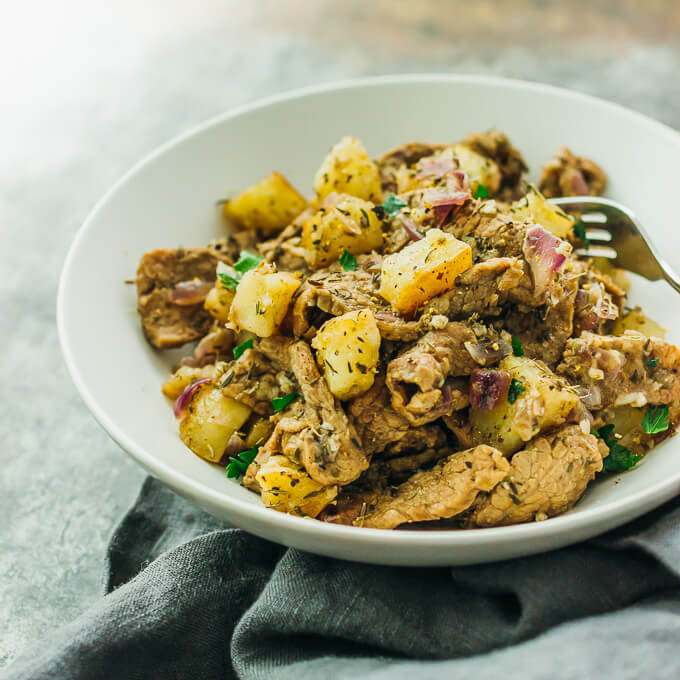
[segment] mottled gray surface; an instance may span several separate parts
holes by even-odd
[[[0,471],[0,668],[54,627],[70,620],[101,593],[100,573],[105,544],[117,518],[136,494],[143,475],[114,445],[86,411],[73,388],[60,355],[55,326],[55,296],[59,272],[71,239],[93,203],[126,168],[165,139],[223,110],[267,94],[317,82],[368,74],[425,71],[482,72],[549,82],[593,93],[623,103],[680,128],[680,11],[675,1],[652,0],[640,11],[633,2],[565,3],[511,1],[479,2],[462,23],[455,18],[470,2],[377,3],[373,10],[357,0],[339,6],[323,1],[307,12],[302,2],[200,3],[179,2],[117,3],[115,10],[98,10],[79,0],[70,0],[37,21],[30,2],[4,16],[0,68],[3,105],[0,114],[0,273],[0,333],[4,346],[0,358]],[[565,4],[579,17],[579,28],[573,26]]]

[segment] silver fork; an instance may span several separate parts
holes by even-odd
[[[633,272],[653,281],[665,279],[676,291],[680,292],[680,278],[663,259],[647,233],[632,211],[617,202],[600,197],[586,196],[572,196],[549,199],[550,203],[557,205],[568,213],[578,213],[585,228],[585,234],[590,244],[588,248],[577,249],[578,254],[595,257],[605,257],[612,260],[615,266]]]

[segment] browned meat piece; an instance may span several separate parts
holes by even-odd
[[[588,388],[587,405],[592,408],[628,405],[640,407],[646,404],[675,404],[680,400],[680,381],[678,374],[680,367],[680,348],[655,338],[649,338],[632,331],[628,331],[622,336],[602,336],[585,331],[579,338],[570,339],[567,343],[562,363],[557,367],[557,372],[565,376],[572,382]]]
[[[566,147],[561,147],[549,162],[543,168],[539,186],[540,191],[548,198],[553,197],[581,195],[601,195],[604,191],[607,181],[606,174],[598,165],[588,158],[576,156]]]
[[[491,130],[483,133],[474,133],[467,136],[462,143],[479,153],[493,160],[498,165],[502,175],[501,188],[496,195],[503,200],[508,201],[520,198],[525,193],[525,184],[523,176],[528,168],[521,154],[510,142],[505,134],[497,130]]]
[[[438,463],[430,470],[417,472],[397,488],[384,490],[366,510],[364,515],[354,520],[353,524],[372,528],[391,529],[406,523],[428,521],[451,517],[464,511],[470,507],[480,492],[488,492],[504,479],[510,467],[507,461],[499,451],[486,445],[481,445],[471,449],[453,454]]]
[[[267,338],[256,338],[256,348],[270,360],[278,370],[290,370],[289,355],[290,346],[296,341],[293,339],[279,335],[275,335]]]
[[[318,329],[324,321],[333,316],[338,316],[350,311],[370,308],[375,318],[382,337],[386,339],[405,341],[415,340],[421,333],[420,324],[415,321],[407,321],[395,314],[387,301],[378,296],[379,276],[360,269],[346,272],[324,269],[315,273],[307,279],[297,291],[293,308],[293,332],[298,337],[304,337],[312,329]]]
[[[469,421],[469,411],[463,411],[455,412],[449,416],[444,416],[442,420],[448,429],[453,433],[457,440],[458,448],[462,449],[474,447],[474,436],[473,429]]]
[[[573,333],[575,302],[578,289],[578,279],[567,265],[564,273],[554,279],[549,292],[552,299],[558,301],[554,304],[550,302],[534,310],[521,312],[518,307],[513,307],[508,310],[502,322],[502,327],[517,338],[522,344],[526,355],[531,358],[540,359],[552,368],[560,361],[567,341]]]
[[[269,415],[273,414],[272,400],[295,390],[295,384],[283,372],[277,371],[269,360],[259,351],[252,349],[248,349],[236,360],[231,364],[217,382],[224,395],[246,404],[256,412],[262,415]]]
[[[309,208],[296,217],[294,221],[274,238],[258,244],[257,248],[264,259],[277,265],[278,269],[284,271],[307,271],[305,256],[306,251],[301,246],[301,235],[303,223],[314,213],[313,209]]]
[[[416,142],[412,142],[403,145],[386,153],[376,160],[380,175],[383,191],[388,192],[396,192],[398,187],[396,177],[396,171],[403,166],[410,166],[414,164],[423,157],[429,156],[446,147],[446,144],[429,144]]]
[[[312,478],[323,485],[347,484],[356,479],[368,466],[368,459],[363,451],[355,429],[321,377],[309,346],[303,340],[290,345],[289,353],[290,363],[301,393],[302,402],[294,402],[293,407],[282,413],[271,436],[248,471],[247,480],[250,485],[255,484],[254,479],[259,464],[275,453],[281,453],[301,463]]]
[[[607,323],[620,315],[626,295],[625,291],[612,281],[610,277],[598,271],[588,264],[582,263],[583,273],[575,300],[574,327],[573,335],[578,336],[583,331],[589,331],[604,335]]]
[[[523,262],[516,258],[503,257],[491,259],[475,264],[456,279],[454,286],[451,290],[430,300],[426,307],[426,313],[434,315],[440,314],[452,319],[466,318],[475,313],[485,317],[501,314],[502,307],[523,282],[531,284],[525,273]]]
[[[442,330],[428,332],[416,344],[399,355],[388,364],[386,375],[386,385],[390,391],[392,407],[414,425],[421,425],[466,407],[469,403],[466,383],[451,378],[469,375],[478,366],[496,362],[510,351],[509,343],[492,330],[480,325],[474,328],[470,325],[458,322],[451,322]]]
[[[212,317],[203,308],[202,299],[192,305],[174,301],[173,291],[180,284],[193,281],[204,282],[206,290],[214,283],[218,261],[233,263],[232,255],[220,242],[211,248],[198,248],[158,249],[147,253],[142,257],[137,273],[138,310],[141,317],[144,334],[150,343],[156,348],[167,348],[176,347],[201,337],[207,333],[212,323]]]
[[[177,364],[175,369],[183,366],[192,367],[201,367],[231,357],[231,352],[236,342],[236,334],[234,330],[218,326],[201,339],[195,348],[192,356],[183,357]]]
[[[414,428],[406,417],[396,412],[390,402],[391,396],[385,385],[385,376],[378,374],[371,388],[365,393],[349,402],[348,409],[351,420],[354,425],[362,443],[362,448],[367,455],[373,455],[389,448],[391,452],[416,451],[426,448],[440,447],[446,444],[446,438],[441,428],[435,425]]]
[[[591,434],[584,434],[578,425],[570,425],[550,435],[538,437],[528,444],[526,448],[513,455],[507,477],[487,496],[479,498],[466,521],[468,525],[484,527],[513,524],[543,519],[560,514],[570,509],[583,494],[588,484],[603,467],[603,459],[608,453],[606,445]]]

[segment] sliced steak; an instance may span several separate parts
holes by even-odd
[[[214,284],[218,260],[231,264],[233,252],[220,242],[216,242],[211,248],[197,248],[158,249],[145,254],[142,258],[137,273],[138,310],[141,317],[143,330],[146,338],[154,347],[161,348],[177,347],[201,337],[207,333],[212,323],[212,317],[203,308],[202,299],[192,304],[182,304],[173,292],[178,285],[190,282],[204,283],[206,291]]]
[[[350,418],[356,429],[362,443],[362,448],[367,455],[373,455],[387,450],[393,454],[409,451],[418,451],[429,448],[441,447],[446,444],[446,436],[440,427],[433,425],[422,427],[414,427],[406,417],[393,409],[391,403],[391,395],[385,384],[385,376],[378,374],[371,388],[365,393],[349,402],[348,410]]]
[[[366,510],[365,515],[354,520],[353,524],[372,528],[391,529],[407,523],[436,520],[457,515],[470,507],[480,492],[489,492],[504,479],[510,467],[507,461],[499,451],[484,444],[466,451],[455,453],[440,461],[430,470],[417,472],[400,486],[383,490]]]
[[[603,467],[603,459],[608,453],[606,445],[591,434],[584,434],[578,425],[569,425],[550,435],[539,437],[527,444],[526,448],[514,454],[507,477],[487,495],[478,500],[466,521],[467,525],[485,527],[513,524],[543,519],[563,513],[570,509],[583,494],[588,484]]]
[[[588,391],[589,406],[593,408],[628,405],[640,407],[646,404],[676,404],[680,399],[680,348],[656,338],[648,338],[636,332],[628,331],[623,336],[602,336],[588,332],[582,333],[580,337],[571,339],[567,342],[562,362],[557,368],[557,372],[576,384],[584,386]]]
[[[540,191],[548,198],[553,197],[581,195],[601,195],[606,187],[607,179],[606,175],[600,166],[588,158],[576,156],[566,147],[561,147],[549,162],[543,168],[539,184]]]
[[[422,334],[420,323],[415,321],[408,321],[395,314],[388,302],[379,296],[379,276],[360,269],[349,272],[325,269],[317,272],[308,278],[297,291],[293,308],[293,332],[298,337],[306,337],[309,332],[319,328],[330,316],[339,316],[350,311],[368,309],[372,311],[382,337],[389,340],[412,341]]]
[[[470,375],[475,368],[496,362],[510,351],[509,343],[496,332],[480,324],[475,327],[465,323],[451,322],[442,330],[428,332],[410,348],[404,351],[389,363],[386,372],[386,385],[390,392],[392,406],[396,412],[402,415],[413,425],[421,425],[466,407],[469,403],[467,381],[459,381],[457,377]]]

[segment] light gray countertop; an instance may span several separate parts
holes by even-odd
[[[675,0],[589,2],[534,0],[424,1],[268,2],[137,2],[99,3],[69,0],[39,8],[28,2],[5,11],[0,42],[0,87],[3,93],[0,115],[0,271],[3,275],[0,296],[0,380],[0,667],[80,612],[102,593],[101,576],[106,542],[116,522],[136,494],[143,475],[97,425],[77,396],[61,358],[55,325],[55,298],[59,273],[70,242],[94,202],[131,164],[168,138],[219,112],[262,96],[313,83],[371,74],[435,71],[496,74],[558,84],[618,101],[680,129],[680,4]]]

